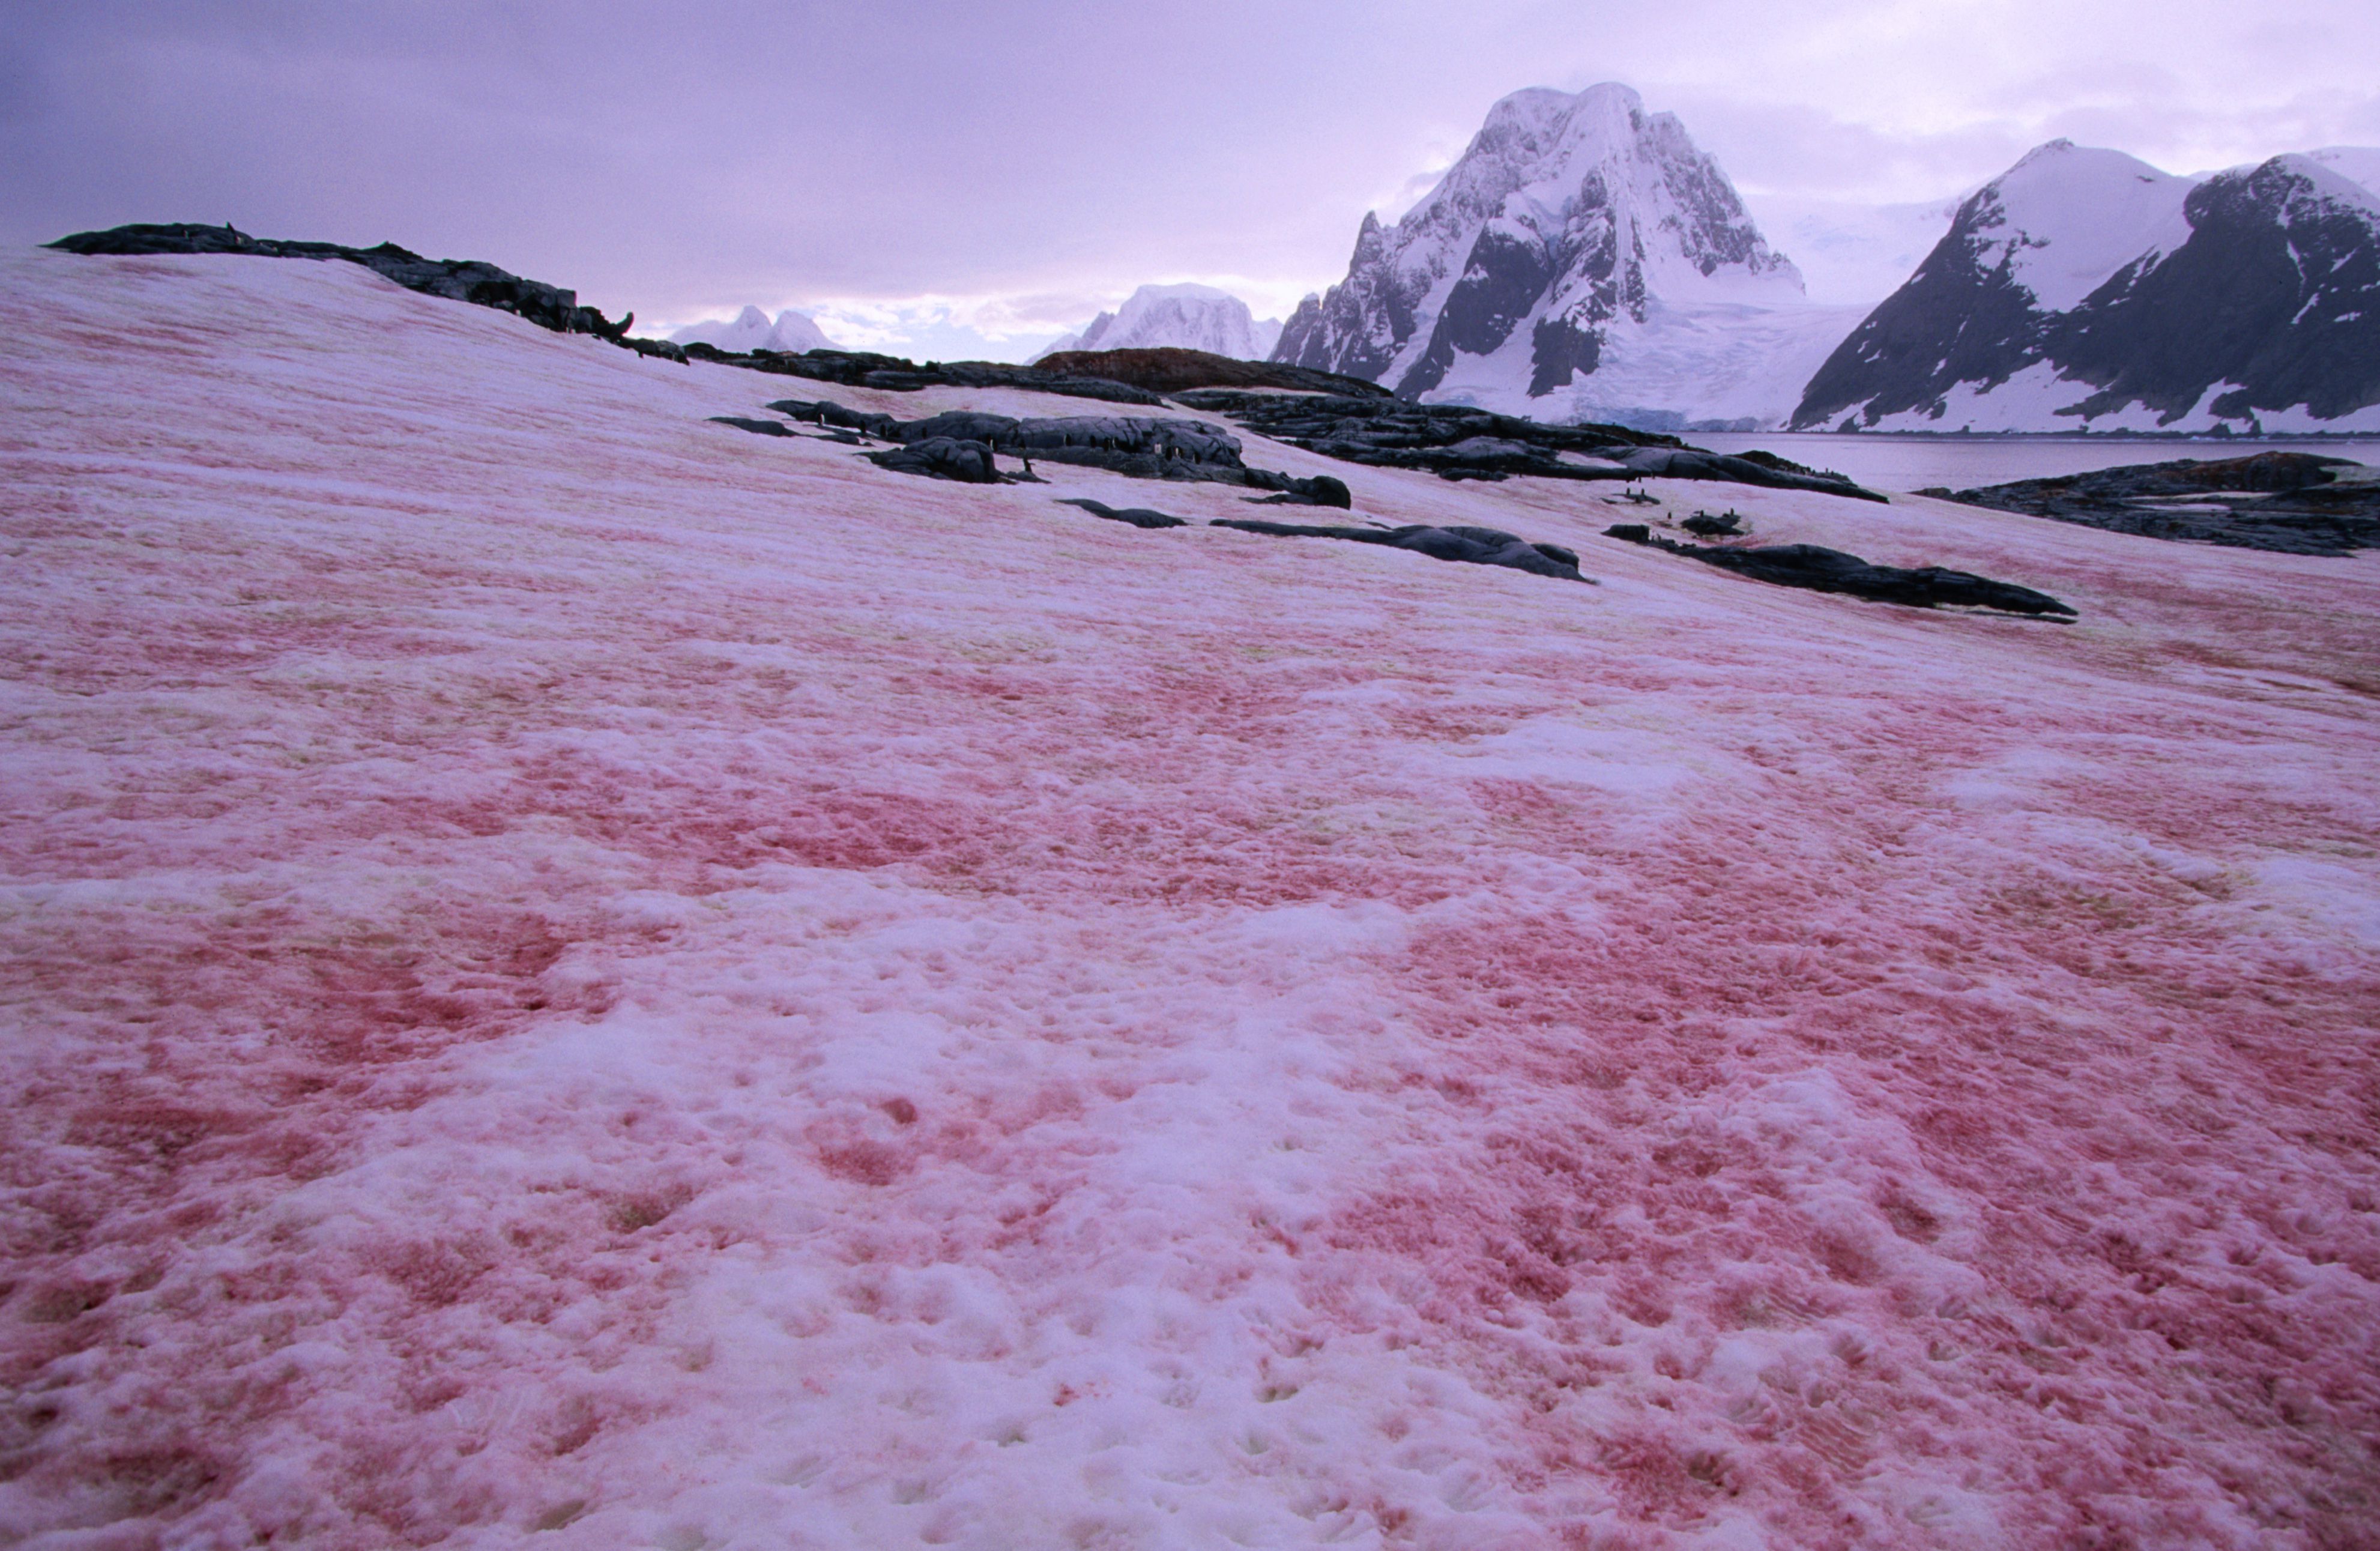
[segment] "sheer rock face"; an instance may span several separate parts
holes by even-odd
[[[2197,181],[2169,176],[2121,153],[2057,142],[2040,148],[1961,204],[1950,231],[1900,289],[1876,309],[1815,374],[1792,419],[1796,427],[2015,430],[2089,429],[2290,430],[2380,429],[2380,198],[2342,174],[2339,160],[2287,155]]]
[[[1798,271],[1767,246],[1725,175],[1671,115],[1647,115],[1633,91],[1609,83],[1574,95],[1536,88],[1500,101],[1463,157],[1424,201],[1392,227],[1366,215],[1345,281],[1301,305],[1285,328],[1273,359],[1381,381],[1407,398],[1478,385],[1539,400],[1602,370],[1615,334],[1659,333],[1664,309],[1801,307],[1805,302]]]

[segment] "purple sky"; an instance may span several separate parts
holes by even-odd
[[[226,220],[265,235],[397,242],[438,255],[485,258],[652,321],[686,321],[749,302],[817,310],[840,340],[934,355],[1020,355],[1148,281],[1204,280],[1275,314],[1340,276],[1364,210],[1401,211],[1458,151],[1494,99],[1519,87],[1624,80],[1683,119],[1819,289],[1863,291],[1865,273],[1834,273],[1812,246],[1875,204],[1937,200],[1994,176],[2032,145],[2061,134],[2187,172],[2330,144],[2380,144],[2380,9],[2360,0],[2088,4],[2088,0],[1901,0],[1800,6],[1770,0],[1665,0],[1665,4],[1232,0],[1196,6],[1089,4],[384,6],[0,3],[0,240],[29,242],[132,220]]]

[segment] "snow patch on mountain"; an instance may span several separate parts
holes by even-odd
[[[1269,357],[1283,327],[1279,319],[1255,320],[1244,300],[1224,291],[1196,284],[1140,286],[1115,313],[1102,311],[1080,333],[1062,337],[1031,357],[1036,359],[1062,351],[1090,351],[1132,348],[1187,348],[1234,358],[1260,360]]]
[[[778,312],[773,321],[758,307],[747,305],[735,319],[705,321],[676,331],[668,337],[680,345],[699,343],[730,352],[746,352],[759,349],[797,353],[813,349],[837,348],[809,316],[790,309]]]

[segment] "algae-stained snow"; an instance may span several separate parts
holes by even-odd
[[[1760,535],[2003,576],[2074,602],[2077,625],[1927,613],[1771,588],[1605,540],[1596,489],[1339,469],[1383,520],[1483,523],[1581,549],[1595,588],[1366,547],[1101,524],[1053,497],[1232,515],[1237,493],[1096,475],[987,491],[882,473],[843,448],[710,425],[782,391],[733,369],[675,366],[402,291],[340,263],[0,256],[7,750],[3,1539],[35,1547],[235,1546],[2350,1546],[2380,1515],[2374,1067],[2380,564],[2184,547],[1936,504],[1729,491]],[[935,392],[870,407],[1043,409],[1030,394]],[[1306,475],[1332,466],[1255,441],[1249,459]]]

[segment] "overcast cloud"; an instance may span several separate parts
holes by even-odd
[[[1824,248],[1870,206],[1937,206],[2054,136],[2119,148],[2182,172],[2326,145],[2380,143],[2380,6],[2338,0],[2251,6],[2195,0],[1879,0],[1816,6],[1762,0],[1665,0],[1665,4],[1235,0],[1203,5],[1009,4],[145,5],[0,0],[0,240],[26,243],[130,221],[228,221],[262,235],[397,242],[441,256],[482,257],[650,320],[687,321],[751,302],[816,310],[842,340],[935,355],[1022,354],[1146,282],[1205,281],[1276,314],[1341,275],[1362,212],[1407,206],[1463,146],[1492,101],[1513,89],[1623,80],[1683,121],[1824,293],[1874,289],[1875,244],[1832,266]],[[1877,227],[1906,244],[1907,211]]]

